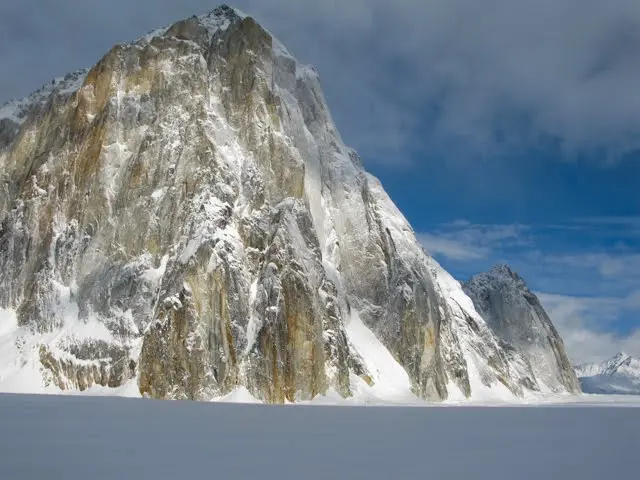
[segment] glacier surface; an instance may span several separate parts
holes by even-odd
[[[99,479],[128,478],[232,478],[377,479],[408,478],[487,479],[580,479],[634,478],[638,472],[637,447],[640,442],[640,408],[575,407],[456,408],[441,407],[419,408],[374,407],[370,408],[288,407],[258,405],[208,404],[195,402],[0,394],[3,427],[0,431],[0,479],[32,478]]]

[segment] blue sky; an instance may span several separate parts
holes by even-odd
[[[573,361],[598,360],[622,350],[640,356],[640,87],[640,3],[636,0],[427,0],[318,0],[312,3],[289,0],[239,0],[234,4],[263,23],[302,61],[316,65],[335,120],[346,143],[356,148],[410,221],[426,249],[460,280],[500,262],[508,262],[538,294],[561,332]],[[95,63],[113,44],[135,38],[152,29],[217,6],[214,0],[81,1],[5,0],[0,5],[0,102],[25,94],[54,77]]]

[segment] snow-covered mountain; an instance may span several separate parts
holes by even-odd
[[[567,391],[575,393],[580,392],[580,387],[567,355],[561,338],[536,296],[530,291],[521,277],[505,265],[498,265],[488,272],[477,275],[464,284],[464,290],[472,299],[476,309],[483,317],[494,334],[521,355],[542,390],[557,392]]]
[[[0,391],[82,390],[97,386],[118,390],[134,383],[136,391],[155,398],[218,399],[239,390],[265,402],[298,401],[329,394],[387,399],[518,398],[549,385],[549,378],[565,375],[560,363],[532,363],[529,353],[487,323],[460,285],[421,248],[410,225],[385,193],[379,181],[365,172],[357,153],[345,146],[332,120],[315,69],[299,64],[279,41],[248,16],[224,5],[205,15],[186,19],[126,44],[117,45],[90,70],[2,108],[0,128]],[[569,380],[554,386],[554,391],[577,391]],[[540,346],[542,358],[557,358],[557,342],[551,356]]]
[[[579,379],[583,392],[587,393],[602,394],[625,394],[640,395],[640,359],[632,357],[623,353],[618,353],[613,357],[600,363],[595,363],[583,364],[575,367],[575,372]]]
[[[68,74],[62,78],[54,79],[23,99],[20,99],[7,102],[0,106],[0,147],[6,147],[12,138],[16,135],[21,124],[25,122],[30,112],[43,107],[50,98],[55,95],[64,95],[77,91],[80,87],[86,76],[88,70],[80,70]]]

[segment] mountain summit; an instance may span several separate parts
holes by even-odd
[[[582,388],[585,393],[603,394],[627,394],[640,395],[640,359],[632,357],[624,353],[620,352],[613,357],[600,363],[583,364],[575,367],[576,374],[579,378]]]
[[[314,69],[298,63],[274,37],[251,18],[225,6],[205,15],[187,18],[128,43],[114,46],[94,67],[64,85],[10,105],[21,105],[18,119],[9,107],[0,121],[0,324],[0,389],[7,391],[84,390],[97,385],[116,389],[131,385],[144,396],[208,400],[245,388],[254,398],[273,403],[304,400],[334,392],[345,398],[360,393],[383,399],[519,398],[556,378],[553,390],[578,391],[570,378],[565,378],[557,335],[539,306],[521,304],[530,297],[505,289],[531,321],[537,317],[552,349],[535,340],[541,361],[536,363],[514,330],[492,328],[502,312],[508,326],[514,320],[507,309],[488,311],[489,325],[454,279],[423,251],[408,223],[384,191],[379,181],[364,171],[358,154],[345,146],[333,122]]]
[[[561,338],[536,296],[529,289],[523,279],[506,265],[498,265],[488,272],[477,275],[464,284],[464,289],[473,301],[476,309],[483,317],[494,334],[522,354],[541,388],[557,392],[568,391],[574,393],[580,392],[580,386],[569,361]]]

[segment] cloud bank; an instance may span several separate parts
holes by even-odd
[[[259,20],[284,41],[302,61],[314,63],[320,71],[334,115],[346,141],[360,150],[367,159],[394,165],[413,154],[446,151],[487,157],[523,149],[554,147],[570,156],[586,153],[613,159],[640,149],[640,13],[640,3],[635,0],[491,0],[319,0],[314,2],[238,0],[236,5]],[[131,39],[153,28],[196,13],[208,11],[218,3],[207,0],[153,0],[97,2],[82,1],[6,0],[0,6],[0,63],[9,74],[0,77],[0,98],[7,99],[74,68],[92,64],[114,43]]]
[[[541,293],[537,295],[562,336],[567,351],[574,364],[596,362],[610,357],[617,352],[623,352],[633,356],[640,357],[640,329],[637,328],[625,334],[617,334],[613,331],[607,329],[607,322],[619,315],[623,310],[630,308],[636,315],[640,315],[640,308],[629,303],[628,299],[575,297]]]

